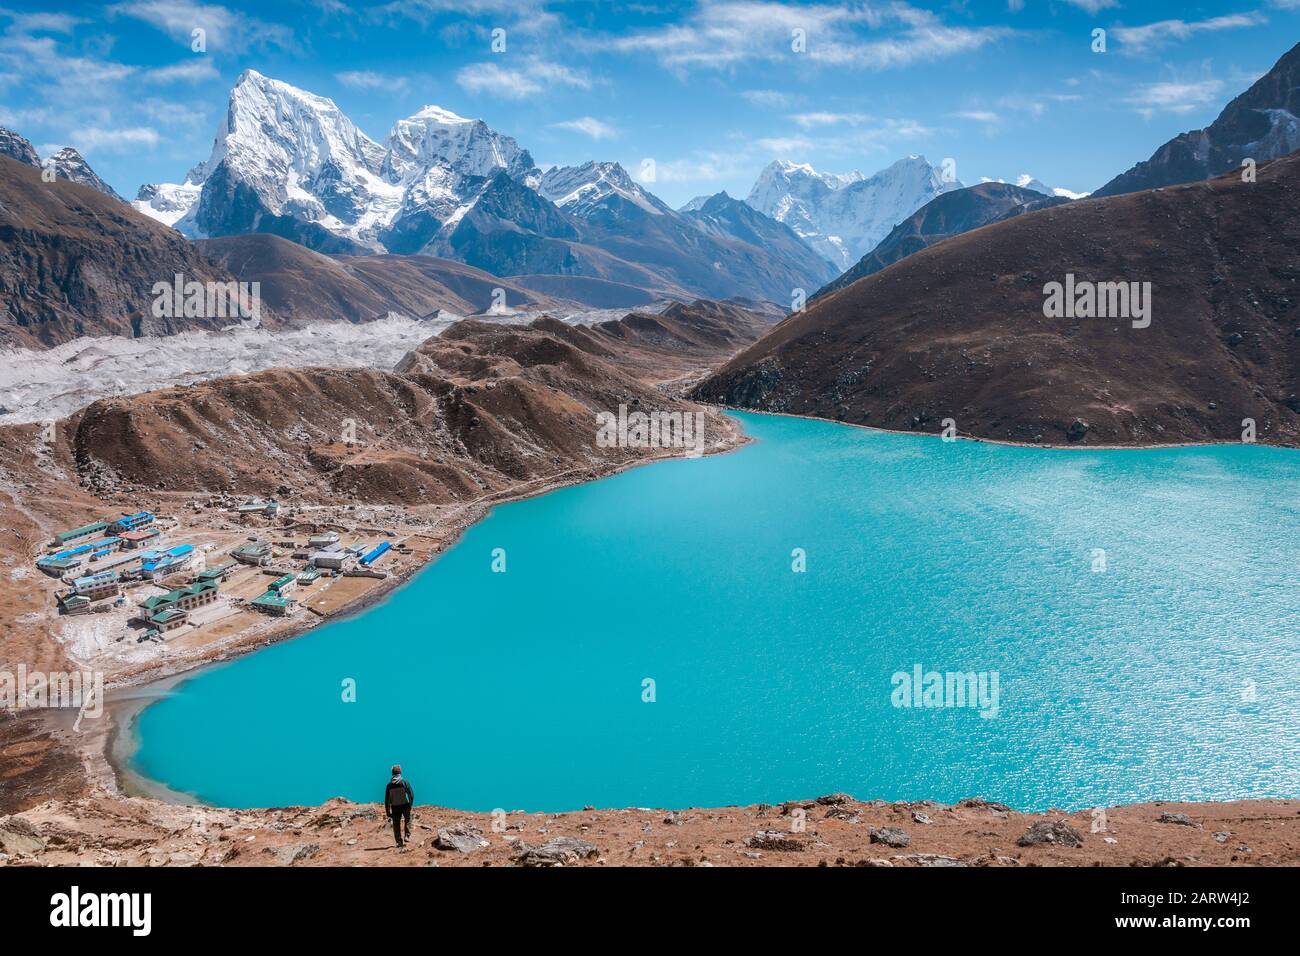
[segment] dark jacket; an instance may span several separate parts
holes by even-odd
[[[385,793],[385,807],[387,811],[395,807],[400,807],[413,804],[413,791],[410,785],[406,780],[399,778],[393,778],[387,785]]]

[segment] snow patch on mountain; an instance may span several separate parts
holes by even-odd
[[[188,214],[198,201],[202,188],[201,184],[192,182],[188,177],[184,184],[147,184],[140,187],[135,200],[131,200],[131,206],[139,212],[168,226],[174,227],[179,220]]]
[[[615,194],[653,215],[662,215],[671,211],[664,203],[640,187],[619,163],[590,161],[577,166],[553,167],[542,175],[538,190],[542,196],[561,208],[578,216],[584,216],[598,204]]]
[[[939,194],[963,187],[958,179],[946,179],[941,168],[930,165],[923,156],[911,155],[866,178],[857,170],[846,174],[818,173],[811,165],[774,160],[760,174],[746,200],[750,206],[790,227],[804,242],[843,271],[876,246],[893,227]]]
[[[1022,173],[1014,180],[1013,184],[1021,188],[1027,189],[1051,197],[1059,197],[1074,200],[1084,198],[1091,194],[1084,192],[1075,192],[1059,187],[1050,187],[1037,178],[1027,173]],[[1007,183],[1008,181],[1000,178],[995,180],[988,177],[981,177],[981,182],[990,182]]]

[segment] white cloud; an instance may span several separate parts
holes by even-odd
[[[1223,84],[1221,80],[1209,79],[1197,82],[1166,81],[1148,84],[1138,87],[1131,96],[1124,98],[1126,102],[1136,107],[1139,113],[1149,116],[1156,112],[1186,113],[1213,102],[1217,99]]]
[[[741,96],[754,105],[774,109],[787,109],[794,105],[796,98],[788,93],[772,90],[760,89],[741,91]]]
[[[678,23],[625,35],[590,40],[591,45],[616,52],[649,54],[665,67],[681,73],[694,68],[723,70],[745,60],[788,60],[800,56],[817,63],[856,69],[882,69],[922,62],[977,49],[1013,33],[1009,28],[950,26],[935,14],[898,0],[882,6],[819,3],[803,5],[765,0],[705,0]],[[804,53],[792,50],[793,31],[801,31],[807,42]]]
[[[868,119],[865,115],[858,113],[810,112],[792,115],[788,118],[804,129],[808,129],[839,124],[857,125]]]
[[[805,153],[811,150],[815,146],[809,138],[795,136],[797,137],[783,137],[763,138],[756,140],[756,145],[766,153],[782,156]]]
[[[491,61],[468,65],[457,72],[455,81],[470,93],[483,93],[507,99],[524,99],[560,85],[589,90],[592,84],[586,73],[536,58],[526,60],[517,68],[507,68]]]
[[[366,90],[386,90],[396,92],[401,92],[407,88],[407,80],[403,77],[391,77],[371,71],[346,71],[333,74],[336,80],[350,88]]]
[[[1065,2],[1082,9],[1086,12],[1094,15],[1105,9],[1112,9],[1120,6],[1118,0],[1065,0]]]
[[[1256,26],[1267,22],[1267,18],[1257,13],[1250,13],[1215,17],[1199,21],[1186,21],[1179,19],[1170,19],[1134,27],[1112,27],[1111,32],[1127,49],[1137,52],[1162,46],[1173,41],[1186,39],[1198,33]]]
[[[158,144],[160,137],[156,130],[149,127],[137,127],[106,129],[95,127],[89,127],[77,130],[71,134],[72,143],[81,151],[85,152],[97,150],[108,152],[123,152],[140,147],[152,147]]]
[[[147,71],[143,77],[146,81],[154,83],[192,82],[217,79],[219,73],[210,59],[196,57],[191,60]]]
[[[71,33],[76,26],[88,22],[84,19],[70,14],[36,12],[38,13],[21,13],[14,11],[0,9],[0,16],[11,21],[10,29],[19,33],[46,32]]]
[[[269,23],[219,5],[198,3],[191,0],[130,0],[108,7],[109,15],[123,15],[151,24],[188,48],[195,28],[204,30],[207,52],[240,53],[252,48],[261,49],[272,47],[292,50],[296,46],[292,30],[280,24]]]
[[[953,117],[988,124],[994,124],[1001,121],[1001,117],[995,112],[984,110],[967,110],[948,114]]]
[[[595,140],[601,140],[614,138],[618,135],[616,130],[610,125],[590,116],[585,116],[576,119],[552,123],[553,128],[563,129],[581,133]]]

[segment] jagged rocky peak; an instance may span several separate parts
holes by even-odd
[[[125,202],[93,169],[76,149],[70,146],[61,148],[46,161],[45,165],[53,169],[58,179],[63,179],[93,188],[107,195]]]
[[[1300,148],[1300,44],[1296,44],[1265,74],[1248,89],[1229,103],[1209,127],[1180,134],[1159,147],[1149,159],[1139,163],[1098,189],[1092,196],[1100,197],[1212,178],[1240,166],[1244,160],[1253,159],[1258,163],[1282,157]]]
[[[671,211],[667,206],[636,183],[618,162],[589,161],[580,165],[550,168],[541,178],[539,192],[557,205],[579,215],[591,207],[614,195],[620,196],[653,215],[661,215]]]
[[[265,76],[252,69],[242,72],[230,94],[226,119],[218,130],[213,152],[206,165],[211,169],[223,161],[242,171],[261,173],[275,166],[304,178],[314,178],[329,164],[349,172],[363,170],[377,175],[384,155],[383,148],[360,131],[332,100]]]
[[[383,251],[385,236],[411,234],[414,220],[445,220],[476,195],[487,179],[501,171],[532,188],[541,177],[527,151],[480,120],[468,119],[432,105],[395,124],[382,146],[367,136],[329,99],[247,69],[235,83],[209,158],[192,169],[184,184],[152,184],[142,187],[134,207],[194,238],[270,231],[326,252]]]
[[[33,145],[24,137],[12,130],[0,126],[0,155],[4,155],[30,166],[40,166],[40,159]]]
[[[497,132],[480,119],[469,119],[437,106],[430,105],[394,125],[386,139],[382,170],[388,180],[395,183],[406,182],[423,177],[431,167],[442,165],[463,176],[488,177],[501,170],[532,188],[540,177],[530,154],[512,138]]]

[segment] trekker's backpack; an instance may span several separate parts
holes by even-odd
[[[404,781],[391,781],[387,784],[386,791],[386,804],[391,807],[404,806],[410,803],[409,790],[409,785]]]

